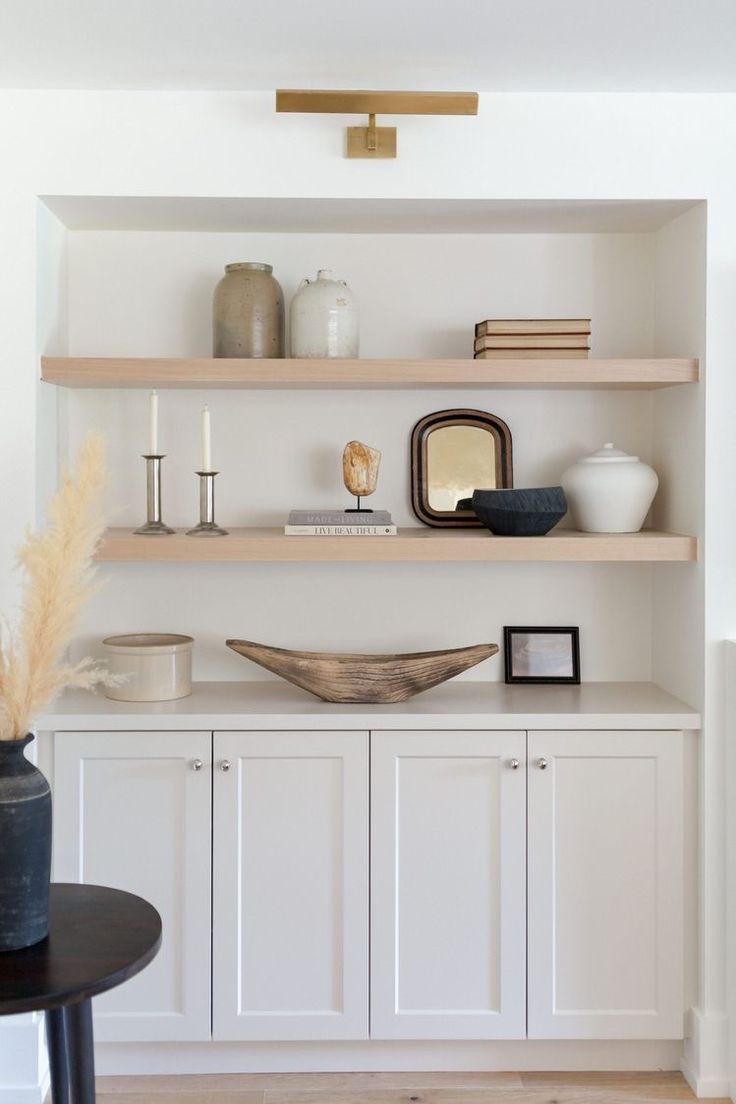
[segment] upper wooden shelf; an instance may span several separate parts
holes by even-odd
[[[42,380],[59,386],[89,388],[241,388],[272,389],[395,388],[399,389],[504,387],[557,388],[652,389],[699,381],[699,361],[695,358],[643,358],[506,360],[439,359],[435,360],[389,359],[312,360],[306,359],[109,358],[42,357]]]
[[[649,530],[633,534],[594,534],[558,529],[543,537],[495,537],[484,530],[451,530],[413,527],[401,529],[395,537],[342,537],[286,536],[280,528],[233,528],[227,537],[204,538],[186,536],[182,529],[170,536],[142,536],[121,528],[109,529],[96,557],[101,561],[192,562],[621,562],[680,562],[697,560],[698,542],[693,536]]]

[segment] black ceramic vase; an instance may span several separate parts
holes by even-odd
[[[48,933],[49,897],[51,847],[51,796],[49,784],[42,772],[25,758],[24,750],[34,737],[29,734],[20,740],[0,740],[0,952],[20,949],[42,941]]]

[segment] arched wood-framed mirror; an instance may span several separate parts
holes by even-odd
[[[438,527],[477,527],[481,525],[469,504],[473,491],[482,488],[509,488],[513,486],[512,438],[507,424],[497,416],[483,411],[462,408],[438,411],[421,418],[413,428],[411,439],[411,464],[412,506],[417,517],[427,525]]]

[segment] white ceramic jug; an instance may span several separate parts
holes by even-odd
[[[658,488],[658,477],[654,470],[637,457],[615,448],[612,443],[607,443],[599,450],[575,463],[565,471],[561,479],[576,528],[583,532],[617,533],[637,532],[641,529]]]
[[[290,315],[290,333],[291,355],[296,358],[354,358],[358,356],[358,306],[354,295],[345,282],[334,278],[330,270],[319,270],[315,280],[304,279],[291,302]]]

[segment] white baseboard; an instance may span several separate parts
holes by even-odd
[[[683,1060],[680,1068],[683,1076],[697,1098],[702,1099],[725,1098],[735,1099],[730,1095],[728,1078],[707,1078],[696,1076]]]
[[[96,1070],[101,1075],[248,1073],[378,1071],[504,1071],[508,1070],[615,1071],[674,1070],[680,1069],[682,1043],[677,1041],[553,1041],[524,1040],[507,1042],[359,1042],[329,1043],[150,1043],[104,1043],[96,1045]]]
[[[680,1067],[682,1073],[696,1096],[703,1099],[728,1097],[730,1088],[728,1072],[728,1022],[725,1014],[705,1013],[694,1007],[688,1014],[689,1028]]]

